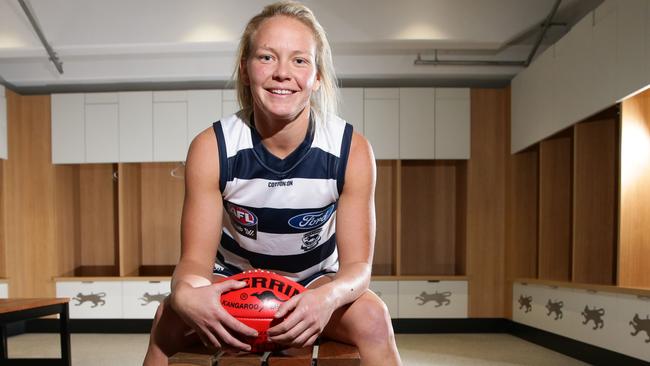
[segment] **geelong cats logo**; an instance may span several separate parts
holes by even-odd
[[[520,295],[520,297],[518,301],[520,305],[519,308],[520,309],[521,309],[525,307],[525,313],[527,313],[531,311],[532,309],[532,296],[528,296]]]
[[[595,330],[599,328],[604,328],[604,321],[602,318],[606,311],[602,308],[599,309],[595,306],[594,309],[590,309],[586,304],[585,309],[581,314],[585,317],[583,324],[587,324],[592,319],[594,323],[593,329]]]
[[[73,299],[77,301],[77,305],[76,303],[75,306],[80,306],[85,302],[87,301],[93,303],[92,308],[99,306],[103,306],[105,304],[105,300],[103,299],[106,295],[106,293],[105,292],[101,292],[97,294],[93,293],[86,295],[79,293]]]
[[[326,221],[327,222],[332,215],[334,211],[334,207],[333,205],[328,208],[324,210],[315,212],[311,212],[297,215],[289,219],[288,224],[292,227],[296,229],[310,230],[323,225]]]
[[[563,318],[563,313],[561,309],[562,309],[563,305],[564,305],[562,301],[553,302],[549,299],[546,305],[546,307],[548,311],[547,316],[550,316],[554,311],[555,315],[555,316],[554,320],[558,320],[559,318]]]
[[[421,301],[417,305],[423,305],[430,301],[434,301],[438,304],[434,307],[439,307],[443,305],[449,305],[451,301],[448,298],[453,294],[449,291],[440,293],[436,290],[434,294],[429,294],[423,291],[420,295],[414,298]]]
[[[305,251],[307,251],[313,249],[319,242],[321,238],[320,234],[323,229],[322,228],[318,228],[318,229],[308,232],[303,235],[301,249]]]
[[[645,332],[648,337],[645,341],[645,343],[650,343],[650,319],[647,314],[645,319],[640,318],[638,313],[634,315],[633,320],[628,323],[633,327],[635,331],[630,334],[635,337],[639,332]]]
[[[143,301],[142,306],[146,306],[152,302],[157,302],[161,305],[164,300],[170,293],[168,292],[166,293],[150,294],[146,291],[141,298],[138,299]]]

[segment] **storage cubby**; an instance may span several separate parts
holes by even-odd
[[[649,257],[650,249],[650,236],[648,232],[650,224],[650,90],[645,91],[622,102],[621,119],[621,161],[620,192],[620,218],[618,278],[618,286],[650,288],[650,261]]]
[[[618,188],[619,130],[618,117],[615,110],[611,110],[574,126],[574,175],[573,194],[574,198],[573,219],[573,257],[572,278],[574,282],[608,285],[615,285],[616,252],[618,217],[618,201],[617,196]]]
[[[376,222],[376,235],[372,271],[373,275],[394,275],[397,271],[395,263],[396,253],[395,253],[398,229],[396,220],[398,215],[396,215],[398,202],[397,196],[399,168],[399,161],[393,160],[377,160],[377,166],[375,200]]]
[[[619,113],[617,105],[554,135],[526,150],[512,156],[510,160],[509,221],[507,273],[510,278],[537,278],[543,280],[568,281],[587,284],[610,285],[616,284],[618,215],[619,139]]]
[[[401,198],[400,213],[400,275],[461,275],[460,269],[464,268],[464,256],[458,255],[464,253],[465,237],[464,219],[466,215],[465,165],[464,161],[424,160],[401,161],[400,177],[401,185],[399,194]]]
[[[171,275],[180,255],[180,227],[184,190],[183,170],[184,166],[179,163],[143,163],[141,164],[120,164],[119,170],[120,194],[119,200],[120,214],[121,275],[160,276]]]
[[[117,183],[113,176],[117,167],[113,164],[86,164],[71,166],[67,165],[57,166],[54,173],[55,199],[54,205],[56,228],[56,238],[62,251],[60,263],[62,275],[87,276],[114,276],[119,275],[118,261],[119,255],[118,243],[117,208]]]
[[[572,203],[572,131],[568,130],[561,133],[540,143],[539,150],[539,207],[538,274],[540,279],[569,281],[571,277]]]

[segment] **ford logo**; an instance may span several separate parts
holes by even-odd
[[[334,206],[330,206],[330,207],[322,211],[305,213],[295,216],[289,219],[288,224],[292,227],[298,229],[310,230],[317,227],[322,226],[326,222],[327,222],[332,215],[334,211]]]

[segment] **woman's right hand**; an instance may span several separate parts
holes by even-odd
[[[228,291],[242,288],[246,286],[245,282],[230,280],[201,287],[192,287],[188,284],[177,286],[171,297],[171,305],[174,310],[190,327],[194,329],[205,346],[220,349],[234,348],[238,350],[249,351],[251,347],[233,336],[232,332],[251,337],[257,336],[257,331],[247,326],[228,313],[220,304],[220,298],[221,294]]]

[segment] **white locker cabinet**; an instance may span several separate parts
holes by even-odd
[[[611,349],[614,341],[612,335],[624,333],[630,325],[621,331],[621,322],[616,320],[616,313],[619,312],[618,297],[616,293],[599,292],[580,289],[571,289],[569,301],[565,305],[565,316],[569,318],[570,322],[570,326],[565,329],[561,329],[561,334],[594,345]],[[630,319],[626,319],[626,326]]]
[[[470,88],[436,88],[435,93],[435,159],[470,159],[471,119]]]
[[[554,74],[557,75],[554,91],[554,105],[557,112],[556,121],[546,121],[547,124],[553,124],[548,134],[556,132],[579,121],[595,111],[590,93],[596,87],[607,87],[605,86],[593,86],[592,70],[593,66],[592,60],[593,46],[593,20],[591,16],[587,16],[580,21],[561,39],[554,45],[555,55],[555,65]]]
[[[619,0],[617,3],[617,27],[616,31],[617,39],[617,47],[616,51],[617,61],[617,94],[619,98],[623,97],[639,90],[648,84],[649,79],[646,73],[646,28],[648,24],[647,14],[648,0]]]
[[[187,92],[188,110],[188,137],[187,144],[188,148],[194,138],[201,132],[210,126],[222,117],[222,92],[219,90],[193,90]]]
[[[52,160],[54,164],[79,163],[83,163],[85,159],[85,120],[84,113],[85,95],[80,93],[75,93],[71,94],[53,94],[51,98]]]
[[[627,294],[617,294],[617,300],[618,310],[615,321],[618,326],[618,331],[612,336],[614,343],[615,350],[622,353],[650,362],[650,333],[647,331],[650,323],[650,297]]]
[[[157,91],[153,92],[153,102],[187,102],[187,91],[184,91]]]
[[[149,162],[153,161],[153,123],[152,100],[152,92],[120,92],[119,97],[119,162]]]
[[[122,308],[122,281],[56,281],[56,297],[70,297],[70,318],[112,318],[110,319],[122,318],[123,313]]]
[[[154,156],[154,161],[162,162],[167,161],[183,161],[186,159],[187,147],[187,102],[154,102],[153,116],[154,128],[153,126]]]
[[[86,93],[85,100],[85,104],[115,104],[119,103],[119,98],[118,93]]]
[[[339,116],[353,126],[354,130],[362,135],[364,134],[364,92],[363,88],[341,88],[340,91],[341,96]]]
[[[227,90],[223,90],[222,99],[223,97],[222,104],[222,117],[226,117],[231,115],[240,110],[239,105],[237,99],[236,90],[229,89]]]
[[[123,309],[123,317],[127,319],[153,319],[157,308],[171,292],[170,287],[170,280],[134,281],[123,281],[122,291]]]
[[[119,127],[118,104],[85,104],[85,143],[86,149],[85,162],[90,163],[110,163],[119,161]]]
[[[398,306],[399,318],[467,318],[468,298],[467,281],[399,281],[399,301]]]
[[[399,88],[399,159],[435,159],[435,135],[436,131],[435,122],[435,88]]]
[[[615,86],[619,84],[619,76],[616,71],[617,65],[616,45],[617,39],[616,35],[617,21],[616,7],[614,1],[606,1],[594,10],[593,41],[593,54],[592,58],[593,68],[593,85],[597,86],[590,92],[590,96],[594,99],[594,104],[600,107],[605,107],[614,104],[617,99],[617,91]]]
[[[399,159],[399,89],[395,88],[368,88],[364,90],[364,130],[365,136],[369,141],[372,146],[374,153],[376,159]]]
[[[7,297],[8,299],[8,284],[3,282],[4,283],[0,283],[0,298],[6,299]]]
[[[395,319],[398,318],[398,281],[379,281],[375,280],[370,282],[369,287],[386,305],[390,314],[391,318]]]
[[[8,143],[7,138],[8,134],[7,127],[7,106],[5,92],[5,87],[0,84],[0,159],[8,159]]]

